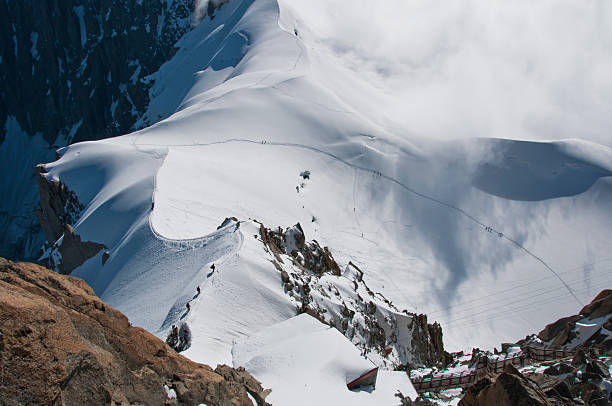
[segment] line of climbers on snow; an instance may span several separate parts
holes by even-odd
[[[178,326],[173,324],[169,334],[166,339],[166,343],[177,352],[182,352],[189,348],[191,345],[192,338],[190,329],[187,323],[183,322]],[[191,310],[190,300],[185,303],[186,309],[187,309],[185,315]],[[196,294],[193,299],[197,298],[201,293],[201,289],[199,285],[196,288]],[[210,267],[211,271],[207,276],[208,277],[212,276],[215,270],[214,262]]]
[[[170,332],[166,339],[166,343],[177,352],[183,352],[191,346],[192,338],[191,331],[187,323],[181,321],[180,326],[172,325]],[[240,223],[236,217],[227,217],[217,229],[217,230],[228,225],[233,221],[236,222],[234,232],[238,231]],[[212,263],[210,267],[211,271],[207,274],[207,278],[212,277],[216,269],[215,263]],[[186,311],[182,318],[191,310],[190,300],[185,303]],[[196,288],[196,294],[192,300],[198,297],[201,293],[201,289],[199,285]]]

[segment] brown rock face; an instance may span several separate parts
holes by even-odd
[[[104,405],[113,404],[176,405],[192,405],[202,403],[210,405],[252,405],[247,392],[256,399],[259,406],[268,404],[263,400],[266,394],[260,384],[245,371],[223,366],[217,373],[207,366],[195,363],[176,353],[161,341],[141,328],[132,327],[125,316],[102,302],[82,279],[58,274],[36,265],[25,263],[13,263],[0,258],[0,403],[8,405],[42,404],[55,405]]]
[[[580,314],[562,318],[548,325],[538,334],[538,338],[549,343],[548,347],[558,347],[570,343],[575,337],[575,332],[576,322],[586,318],[591,320],[602,317],[607,316],[608,320],[603,325],[604,328],[612,327],[612,290],[607,289],[602,291],[587,305],[578,313]],[[603,345],[609,350],[612,343],[608,336],[604,334],[600,334],[601,330],[594,334],[589,341],[585,344],[587,347],[592,344]]]
[[[107,248],[105,245],[94,242],[86,241],[82,241],[80,236],[74,233],[73,227],[68,224],[66,224],[62,242],[58,249],[62,258],[61,263],[57,265],[61,274],[69,274],[76,268],[84,263],[85,261],[94,256],[100,251]]]
[[[540,390],[535,388],[534,385],[511,365],[507,365],[505,371],[496,378],[488,377],[484,378],[468,389],[465,395],[458,404],[461,406],[489,406],[493,405],[500,406],[552,406],[546,397]]]
[[[583,308],[580,312],[580,314],[586,316],[590,319],[598,318],[612,313],[612,290],[606,289],[601,292],[595,297],[591,303]]]
[[[443,362],[444,358],[443,334],[441,325],[435,321],[432,325],[428,323],[427,315],[423,314],[414,315],[412,326],[413,332],[414,330],[412,344],[415,351],[422,355],[424,363],[428,365],[433,365],[439,362]]]
[[[555,346],[559,346],[571,339],[570,333],[574,328],[576,321],[577,321],[583,318],[577,315],[565,317],[558,320],[553,323],[547,325],[538,335],[540,339],[547,342],[550,341],[555,341]]]

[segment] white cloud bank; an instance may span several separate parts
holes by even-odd
[[[612,5],[609,1],[531,0],[499,1],[387,0],[380,2],[365,0],[282,0],[281,6],[292,10],[303,37],[314,46],[324,46],[343,58],[338,59],[371,83],[382,88],[392,96],[388,111],[391,117],[412,133],[430,137],[496,137],[530,139],[584,138],[612,146],[612,74]]]

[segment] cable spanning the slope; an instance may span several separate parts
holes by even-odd
[[[138,143],[134,140],[133,146],[153,146],[180,147],[207,146],[232,143],[246,143],[271,146],[283,146],[309,150],[329,157],[355,169],[370,173],[378,177],[393,183],[412,194],[419,197],[455,211],[471,221],[482,227],[487,231],[507,240],[539,262],[555,276],[580,306],[584,306],[583,302],[579,299],[572,289],[555,270],[551,267],[540,257],[522,245],[522,244],[490,226],[487,225],[461,208],[454,205],[418,191],[398,180],[375,169],[358,165],[348,161],[332,153],[319,148],[303,144],[286,142],[279,142],[263,140],[258,141],[250,139],[232,138],[226,140],[207,143],[175,144],[156,144]]]
[[[552,294],[554,295],[544,298],[547,300],[554,300],[560,297],[558,293],[554,293],[562,287],[556,287],[558,288],[546,289],[541,289],[530,294],[526,297],[507,298],[510,299],[516,299],[493,306],[492,307],[488,306],[483,310],[473,312],[473,311],[455,318],[449,321],[449,325],[453,324],[462,320],[473,319],[474,316],[487,317],[491,314],[496,316],[499,314],[498,309],[503,309],[510,305],[517,304],[522,308],[526,306],[530,306],[529,300],[540,297]],[[598,280],[607,278],[609,274],[602,274],[604,275],[599,275],[589,278],[585,278],[585,280]],[[586,288],[581,290],[581,292],[587,292],[591,289]],[[567,297],[567,293],[562,295]]]
[[[480,296],[474,299],[473,299],[458,303],[431,311],[428,311],[428,315],[434,315],[451,309],[462,308],[457,311],[466,311],[483,306],[482,304],[473,304],[476,302],[492,297],[499,296],[505,293],[515,291],[523,287],[530,286],[538,282],[544,281],[551,278],[556,278],[552,275],[532,280],[516,285],[511,286],[505,289],[501,289],[486,295]],[[558,273],[561,275],[570,274],[576,271],[584,269],[586,267],[595,265],[604,262],[612,260],[612,257],[608,257]],[[580,280],[586,280],[590,279],[589,277],[585,277]],[[522,294],[512,296],[514,297],[522,296]],[[604,270],[608,270],[608,268],[604,268]],[[509,299],[507,297],[503,299]],[[491,302],[487,302],[489,305]],[[534,291],[529,292],[533,293]],[[537,291],[542,289],[538,289]]]
[[[452,330],[460,321],[469,322],[470,327],[474,327],[485,323],[503,318],[513,313],[530,310],[535,308],[539,308],[543,305],[558,302],[562,300],[566,300],[570,296],[568,292],[551,297],[545,297],[538,300],[515,307],[509,308],[504,311],[498,312],[494,314],[482,315],[474,319],[470,318],[465,318],[452,320],[444,325],[445,329]],[[580,293],[586,293],[590,291],[587,289],[577,291]]]

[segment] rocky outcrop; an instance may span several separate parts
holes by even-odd
[[[411,328],[413,332],[412,345],[416,352],[423,355],[423,360],[425,364],[430,365],[441,363],[443,368],[445,367],[446,356],[443,344],[443,334],[441,325],[435,321],[433,324],[428,323],[427,315],[423,314],[414,314]]]
[[[337,275],[341,274],[340,269],[327,247],[322,248],[316,240],[306,242],[304,233],[301,226],[298,222],[297,224],[284,230],[279,227],[277,230],[266,229],[263,225],[260,228],[260,235],[265,244],[269,246],[273,252],[286,254],[290,256],[294,265],[306,269],[318,275],[321,275],[328,272]]]
[[[104,244],[90,241],[82,241],[81,237],[75,233],[71,224],[77,219],[83,209],[75,193],[71,191],[57,179],[49,179],[45,176],[46,172],[44,165],[38,165],[37,170],[37,180],[40,192],[40,208],[37,212],[38,219],[47,238],[45,249],[49,249],[39,262],[43,265],[64,274],[68,274],[101,251],[107,248]]]
[[[593,299],[591,303],[586,306],[581,310],[579,314],[588,318],[592,320],[600,317],[612,315],[612,290],[607,289],[602,291]]]
[[[40,195],[40,209],[35,213],[49,243],[53,243],[60,238],[67,224],[73,224],[80,214],[83,209],[75,193],[71,191],[62,183],[57,179],[48,179],[45,175],[47,172],[44,165],[37,165],[36,172],[36,178]]]
[[[214,371],[208,366],[195,363],[178,354],[167,345],[141,328],[132,327],[126,317],[97,298],[91,288],[81,279],[57,274],[34,264],[14,263],[0,258],[0,395],[1,403],[8,405],[35,404],[79,405],[136,404],[159,405],[253,405],[247,393],[257,400],[259,406],[267,405],[264,399],[267,393],[256,380],[245,371],[223,366]]]
[[[60,273],[65,274],[69,274],[79,266],[102,250],[107,248],[104,244],[100,244],[95,242],[86,241],[82,241],[80,236],[75,234],[73,228],[68,223],[64,230],[63,237],[59,245],[58,250],[61,256],[61,260],[57,266]]]
[[[580,314],[562,318],[546,326],[536,337],[548,347],[560,347],[565,346],[577,340],[581,342],[583,347],[591,347],[596,346],[604,349],[605,352],[612,354],[612,290],[605,289],[601,292],[587,305],[578,313]],[[600,328],[594,332],[589,332],[590,337],[579,337],[580,331],[576,327],[576,323],[581,321],[588,322],[601,318],[605,319]],[[525,341],[534,341],[534,337],[527,337]]]
[[[551,347],[558,347],[572,340],[575,336],[574,329],[576,321],[580,320],[584,317],[577,315],[562,318],[546,326],[538,335],[538,336],[542,341],[549,342]]]
[[[372,291],[364,280],[364,272],[352,262],[348,263],[343,272],[328,247],[321,247],[316,240],[308,241],[300,224],[287,228],[268,229],[260,223],[260,234],[261,240],[270,255],[270,261],[279,272],[279,282],[296,306],[297,313],[307,313],[320,321],[337,329],[366,354],[371,360],[379,365],[394,369],[405,369],[410,365],[435,365],[444,363],[445,355],[442,339],[442,328],[438,323],[429,324],[425,315],[418,315],[398,308],[381,294]]]
[[[459,403],[460,406],[488,406],[492,405],[503,406],[515,406],[519,405],[540,406],[550,406],[552,405],[548,400],[544,393],[536,387],[512,365],[507,365],[505,371],[496,377],[485,377],[469,388],[464,396]]]

